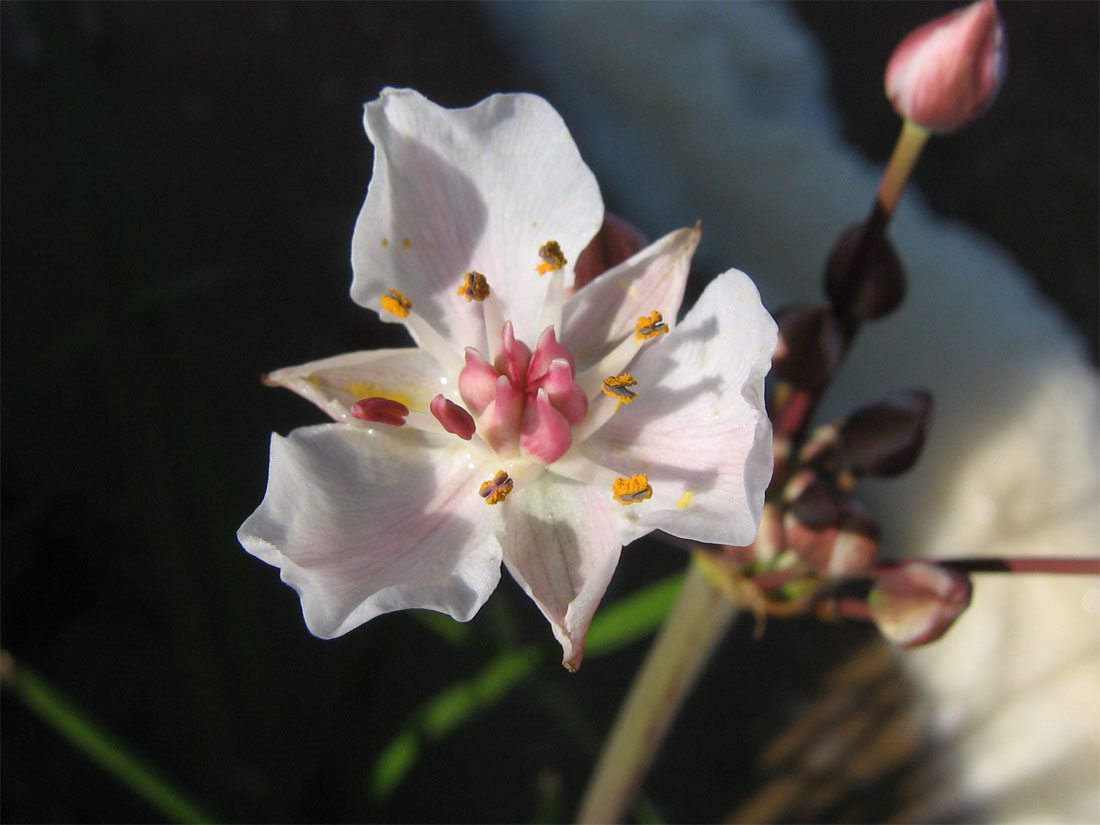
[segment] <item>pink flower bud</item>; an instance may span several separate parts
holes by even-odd
[[[972,588],[969,578],[963,573],[929,562],[915,561],[905,563],[876,581],[868,597],[868,605],[872,618],[884,636],[902,647],[914,647],[934,641],[942,636],[969,605]]]
[[[885,73],[885,91],[896,110],[905,118],[933,132],[950,133],[971,122],[989,106],[997,93],[1007,68],[1005,34],[994,0],[979,0],[969,6],[932,21],[911,32],[894,51]]]

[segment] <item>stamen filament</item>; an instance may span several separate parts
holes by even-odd
[[[557,330],[561,330],[562,314],[564,302],[564,269],[553,270],[544,298],[538,328],[542,330],[552,326]]]
[[[590,398],[596,395],[602,395],[602,387],[604,380],[611,376],[616,376],[624,372],[642,346],[646,344],[647,340],[637,340],[634,334],[630,334],[622,341],[601,360],[587,369],[576,377],[577,383]]]
[[[432,355],[449,376],[457,376],[465,365],[464,357],[425,319],[413,311],[403,321],[418,346]]]
[[[585,456],[574,446],[563,456],[548,467],[552,472],[578,482],[606,489],[610,492],[620,474],[613,470],[595,462]],[[575,440],[574,445],[579,442]]]
[[[618,410],[622,406],[621,402],[605,394],[601,394],[589,402],[588,410],[583,420],[573,428],[573,443],[580,443],[586,440],[606,423]]]
[[[501,335],[504,324],[503,314],[495,292],[491,292],[481,304],[486,335],[487,362],[493,363],[501,347],[502,339]]]

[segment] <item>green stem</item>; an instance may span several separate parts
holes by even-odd
[[[906,119],[883,177],[878,192],[878,202],[888,215],[893,213],[920,154],[930,134],[928,130]]]
[[[101,728],[89,720],[79,708],[26,666],[17,663],[7,651],[0,651],[0,683],[12,691],[36,714],[60,736],[171,821],[191,823],[204,823],[218,821],[189,801],[186,797]]]
[[[581,823],[607,823],[619,821],[637,790],[670,725],[736,613],[736,606],[711,583],[700,562],[693,560],[686,575],[678,599],[649,652],[612,727],[587,788],[577,818]]]

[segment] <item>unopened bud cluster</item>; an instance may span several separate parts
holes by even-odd
[[[854,491],[863,477],[893,477],[912,469],[922,449],[933,410],[932,395],[923,389],[902,390],[856,410],[845,418],[811,429],[811,418],[863,324],[886,317],[900,306],[908,290],[904,267],[885,231],[928,132],[952,132],[979,116],[992,102],[1005,74],[1005,36],[994,0],[982,0],[919,28],[898,45],[886,71],[886,93],[906,122],[868,219],[843,230],[829,255],[823,272],[827,304],[795,306],[776,312],[780,338],[773,360],[770,412],[774,435],[775,470],[755,543],[747,547],[711,549],[702,557],[733,598],[753,609],[759,617],[803,615],[812,612],[826,618],[852,617],[873,621],[888,639],[907,648],[939,638],[968,606],[971,589],[969,578],[953,566],[922,561],[894,563],[879,558],[884,534],[875,517],[855,498]]]
[[[756,543],[746,548],[725,548],[709,557],[716,574],[730,579],[737,599],[754,610],[760,619],[768,616],[787,617],[814,613],[824,618],[851,617],[872,620],[889,640],[907,648],[938,639],[969,604],[970,582],[963,573],[929,562],[907,562],[899,566],[880,557],[884,532],[876,519],[853,494],[858,482],[866,476],[892,477],[913,467],[923,446],[932,411],[932,398],[926,391],[910,388],[855,410],[846,418],[819,427],[803,439],[792,460],[792,471],[766,505]]]

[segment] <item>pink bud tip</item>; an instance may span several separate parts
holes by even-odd
[[[993,102],[1007,69],[1005,32],[993,0],[979,0],[971,5],[930,22],[911,32],[896,48],[886,69],[885,92],[899,114],[918,125],[937,133],[953,132],[978,117]]]
[[[868,605],[873,619],[885,637],[904,647],[913,647],[934,641],[942,636],[969,605],[972,591],[970,580],[965,574],[943,566],[921,561],[905,562],[876,581],[868,597]]]
[[[404,405],[396,401],[382,397],[370,397],[355,402],[350,409],[353,416],[358,419],[370,422],[386,424],[394,426],[403,426],[409,413],[409,409]]]
[[[470,413],[462,407],[439,394],[432,401],[429,408],[431,412],[447,432],[454,434],[465,440],[471,440],[476,428],[474,420]]]

